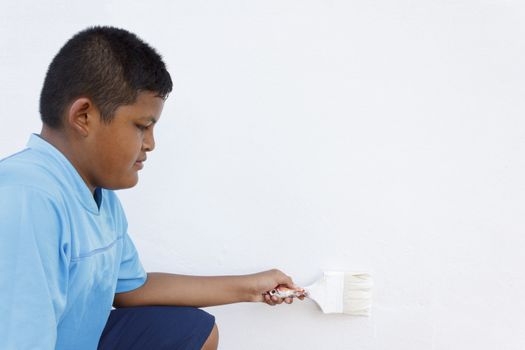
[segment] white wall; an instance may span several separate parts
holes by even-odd
[[[163,53],[176,84],[157,129],[157,148],[147,162],[138,187],[119,193],[130,220],[130,229],[147,269],[196,274],[238,274],[279,266],[302,284],[310,283],[324,269],[371,268],[375,278],[375,301],[372,318],[322,315],[310,301],[277,308],[247,304],[211,308],[221,329],[221,349],[502,349],[525,349],[524,253],[525,241],[525,3],[517,1],[291,1],[147,1],[37,2],[3,0],[0,13],[0,58],[1,100],[0,157],[24,147],[30,132],[39,132],[38,97],[48,63],[67,38],[90,24],[110,24],[132,30]]]

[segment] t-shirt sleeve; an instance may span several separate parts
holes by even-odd
[[[125,233],[123,239],[123,249],[116,290],[117,293],[127,292],[140,287],[145,283],[147,276],[145,271],[141,263],[136,249],[130,237]]]
[[[57,327],[63,313],[66,302],[69,265],[69,239],[67,233],[63,231],[63,219],[56,203],[44,192],[19,186],[0,187],[0,337],[0,349],[55,349],[57,334]]]

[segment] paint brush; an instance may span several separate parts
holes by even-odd
[[[320,279],[303,289],[299,288],[295,290],[279,286],[267,293],[281,298],[305,296],[315,301],[324,313],[342,313],[357,316],[369,316],[371,307],[373,282],[370,274],[365,272],[352,272],[326,271]]]

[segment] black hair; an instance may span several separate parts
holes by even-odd
[[[43,123],[49,127],[57,129],[62,126],[62,120],[67,108],[77,97],[89,97],[100,111],[102,120],[107,123],[111,123],[115,110],[120,106],[134,103],[139,92],[144,91],[154,92],[160,97],[165,99],[172,90],[172,80],[160,55],[151,47],[140,39],[134,34],[122,29],[104,26],[99,26],[86,29],[76,34],[62,47],[49,66],[41,93],[40,102],[40,112]]]

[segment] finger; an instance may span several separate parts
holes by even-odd
[[[277,269],[273,269],[275,270],[271,270],[275,273],[275,276],[279,284],[284,285],[290,288],[294,288],[294,284],[291,277],[287,275],[281,271]]]
[[[295,284],[291,278],[292,277],[286,276],[289,278],[289,282],[287,283],[283,283],[285,286],[289,288],[294,290],[303,292],[305,290],[299,286]]]
[[[271,299],[270,295],[266,294],[265,296],[264,294],[264,299],[265,303],[266,303],[271,306],[273,306],[276,304],[272,301],[272,297]]]
[[[298,288],[297,287],[293,281],[293,279],[289,276],[285,275],[285,282],[284,284],[288,287],[294,289]]]
[[[285,297],[284,302],[287,304],[292,304],[293,302],[293,298],[288,298],[290,297],[286,298]]]
[[[271,300],[276,304],[280,304],[284,301],[283,300],[282,298],[277,298],[279,297],[272,296]]]

